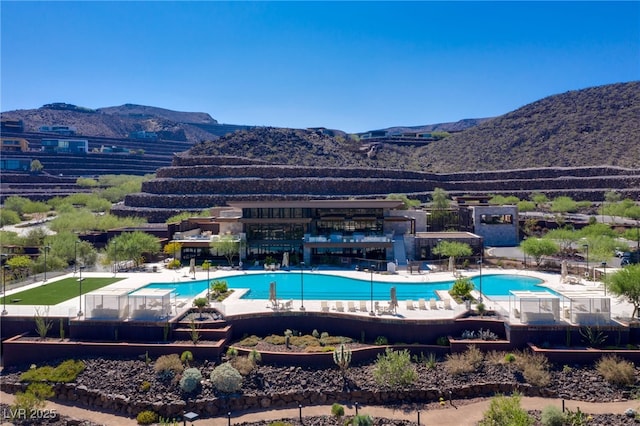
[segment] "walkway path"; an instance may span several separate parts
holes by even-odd
[[[485,399],[454,407],[448,404],[444,407],[420,412],[420,424],[427,425],[450,426],[475,426],[489,406],[490,399]],[[136,420],[111,413],[92,411],[72,405],[68,405],[49,401],[46,408],[55,410],[59,413],[73,418],[87,420],[107,426],[130,426],[137,425]],[[590,414],[622,414],[628,408],[638,409],[639,402],[633,401],[595,403],[565,400],[565,407],[574,411],[579,407],[581,411]],[[275,420],[285,418],[298,418],[300,411],[296,408],[283,409],[244,413],[237,416],[232,413],[231,424],[264,420]],[[379,406],[359,406],[359,413],[379,417],[417,421],[417,412]],[[522,407],[528,410],[540,410],[549,405],[555,405],[562,408],[562,400],[549,398],[523,397],[521,403]],[[303,416],[312,416],[329,415],[331,411],[331,406],[315,406],[303,407],[302,412]],[[228,425],[228,418],[222,417],[198,420],[192,423],[196,426],[224,426]],[[7,404],[12,404],[14,399],[12,394],[0,392],[0,401]],[[345,406],[345,415],[355,415],[355,407],[350,404]]]

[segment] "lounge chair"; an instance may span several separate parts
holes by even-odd
[[[379,316],[380,315],[389,314],[391,313],[388,302],[383,305],[378,302],[375,302],[375,309]]]
[[[446,298],[445,298],[443,302],[444,304],[444,309],[451,310],[452,310],[451,302],[450,299]]]
[[[341,301],[337,301],[335,304],[335,310],[339,312],[344,312],[344,306],[342,302]]]
[[[348,311],[351,312],[356,312],[356,307],[354,302],[353,301],[349,301],[348,304]]]
[[[438,308],[435,298],[430,298],[429,303],[429,308],[432,310],[437,310]]]
[[[406,300],[406,306],[407,310],[414,310],[414,305],[412,300]]]
[[[418,306],[420,310],[427,310],[427,308],[426,304],[425,299],[422,298],[418,300]]]
[[[365,301],[360,301],[359,310],[362,312],[367,312],[368,310],[367,306]]]
[[[324,312],[328,312],[330,309],[327,301],[321,301],[321,311]]]

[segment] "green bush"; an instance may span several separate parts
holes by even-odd
[[[226,357],[232,359],[238,356],[238,350],[234,347],[230,346],[227,350],[226,353]]]
[[[210,375],[210,379],[213,385],[218,391],[226,393],[231,393],[239,391],[241,389],[243,377],[230,363],[223,363],[215,368]]]
[[[408,350],[399,351],[395,351],[390,348],[387,348],[384,355],[378,355],[375,363],[373,375],[376,382],[380,385],[384,385],[393,388],[397,388],[412,385],[417,378],[417,374],[414,366],[411,362],[410,354]]]
[[[76,377],[86,368],[83,361],[67,360],[58,365],[57,367],[45,366],[38,368],[33,368],[25,372],[20,376],[20,380],[26,382],[45,382],[66,383],[75,381]]]
[[[331,408],[331,415],[338,418],[344,416],[344,406],[340,405],[342,404],[334,403]]]
[[[358,415],[354,416],[350,424],[353,426],[372,426],[373,424],[373,419],[368,415]]]
[[[195,391],[203,376],[197,368],[189,368],[184,371],[179,383],[180,387],[183,392],[188,393]]]
[[[545,407],[542,411],[541,422],[543,426],[563,426],[566,419],[566,417],[562,410],[555,406],[550,405]]]
[[[510,397],[503,396],[499,396],[492,398],[489,408],[483,415],[483,418],[479,424],[481,426],[529,426],[534,424],[534,419],[528,415],[527,411],[520,407],[520,395],[515,394]]]
[[[628,361],[622,359],[615,355],[605,355],[597,363],[596,367],[598,372],[604,377],[606,381],[614,385],[621,386],[631,386],[635,381],[635,371],[634,364]]]
[[[251,360],[254,365],[255,365],[259,364],[262,360],[261,353],[255,349],[251,351],[248,356],[249,360]]]
[[[257,345],[261,340],[258,336],[254,335],[251,335],[251,336],[243,338],[242,340],[238,342],[238,346],[243,346],[252,347]]]
[[[186,365],[189,366],[189,363],[194,359],[193,355],[191,351],[183,351],[180,357],[181,362]]]
[[[143,425],[149,425],[157,422],[158,420],[158,416],[155,412],[148,410],[146,410],[139,413],[138,414],[136,418],[138,424]]]
[[[374,340],[374,344],[377,345],[387,345],[388,343],[388,341],[386,337],[384,336],[379,336]]]
[[[504,357],[505,362],[508,363],[513,363],[516,359],[515,355],[512,353],[507,353]]]
[[[458,278],[454,283],[449,291],[449,293],[456,301],[460,301],[466,298],[471,298],[471,292],[474,288],[473,282],[468,278]]]
[[[254,361],[247,356],[241,356],[239,357],[235,357],[230,361],[232,365],[242,376],[246,376],[250,374],[254,369],[256,365]]]

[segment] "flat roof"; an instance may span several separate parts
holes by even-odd
[[[399,208],[403,206],[403,201],[397,200],[375,199],[377,200],[284,200],[262,201],[230,201],[226,203],[230,206],[237,208],[267,208],[271,207],[278,208],[368,208]]]
[[[143,288],[129,294],[131,296],[150,297],[154,297],[165,296],[171,293],[177,291],[174,289],[152,288]]]
[[[433,239],[451,239],[470,238],[474,238],[479,239],[483,237],[469,232],[416,232],[416,238]]]
[[[548,299],[559,299],[559,297],[546,291],[518,291],[510,290],[509,292],[513,295],[518,298],[527,298]]]

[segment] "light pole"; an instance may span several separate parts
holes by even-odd
[[[207,277],[207,299],[209,302],[210,298],[210,289],[211,285],[210,280],[210,266],[211,264],[209,260],[207,260],[202,264],[205,265],[206,263]]]
[[[6,301],[7,297],[6,292],[6,272],[9,268],[9,265],[5,265],[2,269],[3,279],[3,310],[1,314],[3,315],[3,316],[8,314],[8,312],[6,309]]]
[[[301,292],[301,305],[300,310],[303,311],[305,310],[304,303],[304,291],[303,293],[304,286],[303,275],[303,271],[305,264],[303,260],[301,263],[300,261],[300,272]]]
[[[373,276],[374,266],[375,265],[371,264],[370,269],[370,296],[371,308],[370,315],[373,316],[375,315],[374,309],[373,294]]]
[[[482,260],[483,259],[477,261],[477,262],[479,266],[479,289],[480,295],[478,299],[479,303],[482,303],[483,301],[482,282]]]
[[[78,268],[79,272],[79,280],[78,278],[79,284],[79,311],[77,315],[79,317],[83,316],[82,307],[82,279],[83,281],[82,275],[82,271],[84,268],[84,266],[81,266]]]
[[[603,261],[601,265],[603,267],[604,273],[603,285],[604,289],[604,293],[605,297],[607,296],[607,292],[606,277],[606,269],[607,265],[606,261]]]
[[[588,280],[589,276],[589,248],[588,244],[584,244],[583,246],[583,250],[584,248],[586,252],[586,273],[585,275]]]
[[[114,249],[114,277],[115,277],[118,271],[117,254],[117,240],[114,239],[113,243]]]
[[[45,246],[43,247],[44,255],[44,274],[43,283],[46,283],[47,281],[47,253],[50,249],[50,246]]]
[[[75,277],[75,275],[77,271],[77,251],[78,241],[77,239],[74,243],[74,270],[73,274]]]

